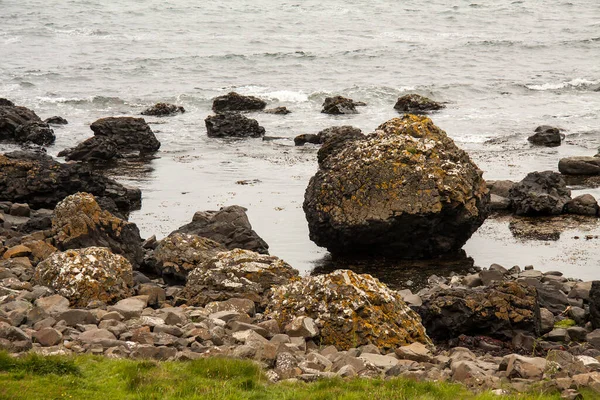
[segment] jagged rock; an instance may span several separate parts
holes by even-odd
[[[16,106],[11,102],[5,99],[0,105],[0,140],[15,140],[15,133],[20,126],[29,122],[42,122],[35,112],[25,107]]]
[[[600,213],[600,208],[595,198],[590,194],[585,194],[576,197],[569,201],[566,205],[566,212],[571,214],[586,215],[595,216]]]
[[[457,288],[439,290],[424,299],[423,306],[418,309],[428,334],[433,338],[440,340],[455,338],[462,334],[472,336],[483,335],[503,339],[511,338],[514,331],[529,332],[539,337],[540,329],[540,311],[537,299],[537,293],[534,287],[514,282],[501,282],[484,288],[464,289]]]
[[[528,141],[535,145],[550,147],[560,146],[563,136],[558,128],[544,125],[535,128],[535,134],[529,137],[528,136]]]
[[[15,140],[20,143],[31,143],[44,146],[54,143],[56,138],[54,133],[47,123],[39,121],[29,121],[17,127],[14,133]]]
[[[77,193],[67,197],[56,206],[52,223],[53,241],[55,246],[60,250],[75,249],[90,247],[109,247],[113,253],[123,255],[135,266],[139,265],[143,258],[142,242],[139,231],[136,225],[116,217],[109,212],[101,209],[93,195],[86,193]]]
[[[0,106],[4,106],[13,107],[16,105],[13,102],[5,98],[0,98]]]
[[[323,160],[317,173],[310,181],[306,193],[303,207],[308,221],[311,240],[334,253],[364,253],[407,258],[423,258],[458,251],[477,228],[483,223],[488,213],[489,195],[481,172],[465,152],[456,147],[452,140],[428,118],[410,115],[387,121],[366,138],[347,142]]]
[[[336,153],[340,150],[347,146],[349,142],[356,140],[361,140],[366,138],[358,128],[354,128],[350,126],[343,126],[341,127],[333,127],[319,132],[320,141],[324,144],[319,150],[317,154],[317,158],[319,165],[322,165],[329,156]]]
[[[322,113],[330,114],[334,115],[351,114],[357,114],[358,112],[355,107],[355,102],[351,99],[340,96],[333,97],[327,97],[324,102],[323,105]]]
[[[0,200],[29,204],[33,208],[52,208],[67,196],[79,192],[87,192],[101,198],[108,198],[114,201],[119,210],[126,212],[139,208],[141,204],[141,190],[126,187],[94,171],[90,167],[78,164],[62,164],[55,161],[49,156],[44,153],[29,151],[17,151],[0,156]]]
[[[161,117],[164,116],[169,116],[174,115],[180,113],[185,113],[185,109],[181,106],[177,106],[173,104],[165,103],[156,103],[155,105],[148,108],[141,112],[142,115],[155,116]]]
[[[115,141],[109,137],[103,136],[93,136],[80,143],[73,148],[65,149],[58,153],[58,157],[64,157],[67,161],[71,160],[93,162],[103,162],[112,160],[121,156]]]
[[[109,117],[102,118],[92,123],[90,127],[95,136],[103,136],[112,139],[120,152],[125,153],[131,152],[148,153],[157,151],[160,147],[160,143],[148,125],[143,118],[125,117]]]
[[[50,257],[38,264],[33,279],[35,283],[53,288],[59,294],[69,299],[71,306],[84,307],[91,301],[98,300],[108,303],[130,296],[133,283],[131,264],[124,257],[111,253],[107,248],[90,247],[88,248],[54,253]]]
[[[233,298],[247,298],[264,307],[268,291],[274,286],[285,284],[298,277],[298,272],[282,260],[273,256],[263,255],[247,250],[236,249],[218,254],[195,269],[188,276],[187,283],[181,295],[189,305],[203,306],[212,301],[221,301]]]
[[[558,168],[560,173],[567,175],[600,175],[600,157],[582,156],[578,156],[572,157],[563,158],[559,160]]]
[[[445,105],[434,101],[424,96],[416,94],[408,94],[398,98],[398,99],[393,108],[401,112],[410,113],[424,113],[430,111],[434,111],[439,110],[445,108]]]
[[[571,191],[567,188],[565,183],[560,174],[551,171],[537,172],[530,172],[521,182],[516,184],[510,189],[509,196],[513,209],[517,215],[529,215],[533,216],[542,215],[558,215],[563,213],[565,205],[571,200]]]
[[[68,122],[65,118],[58,116],[52,116],[54,117],[50,117],[44,120],[44,122],[48,124],[59,125],[64,125],[68,124]]]
[[[157,271],[166,281],[184,283],[186,280],[189,272],[200,266],[204,262],[209,260],[220,252],[224,251],[227,249],[219,243],[207,238],[184,233],[175,232],[164,239],[160,241],[154,253],[154,256],[157,262],[156,267]]]
[[[231,92],[226,95],[216,97],[213,101],[212,110],[217,113],[232,111],[248,111],[261,110],[266,107],[266,102],[254,96],[243,96],[235,92]]]
[[[264,136],[265,130],[256,120],[248,118],[241,114],[231,112],[227,113],[217,114],[213,116],[208,116],[205,120],[208,137],[259,137]]]
[[[399,346],[419,342],[430,346],[431,342],[421,324],[419,316],[406,305],[399,294],[369,275],[360,275],[348,270],[338,270],[326,275],[311,276],[274,288],[265,316],[277,320],[281,326],[285,326],[298,316],[306,316],[320,322],[320,334],[316,339],[325,345],[334,345],[339,349],[346,349],[368,344],[373,344],[381,349],[394,349]]]
[[[263,110],[266,113],[271,114],[282,115],[286,115],[291,113],[292,112],[285,107],[276,107],[277,108]]]
[[[223,245],[230,250],[237,248],[249,250],[264,254],[268,254],[268,244],[253,230],[246,213],[247,209],[240,206],[235,205],[233,206],[222,207],[219,211],[199,211],[195,213],[190,223],[180,227],[173,233],[178,232],[192,234],[211,239]]]

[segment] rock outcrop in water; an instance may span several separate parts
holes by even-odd
[[[407,113],[416,113],[416,114],[439,110],[445,108],[445,105],[432,100],[424,96],[417,94],[409,94],[399,97],[394,107],[397,111]]]
[[[320,131],[316,134],[303,134],[299,135],[294,138],[294,142],[296,146],[301,146],[307,143],[318,144],[324,144],[327,140],[333,136],[353,136],[355,137],[362,134],[361,130],[352,126],[345,125],[343,126],[336,126],[324,129]]]
[[[142,115],[162,117],[165,116],[170,116],[175,115],[181,113],[185,113],[185,109],[181,106],[176,105],[167,103],[156,103],[155,105],[148,108],[141,112]]]
[[[538,126],[535,130],[535,134],[529,137],[528,136],[528,141],[535,145],[550,147],[560,146],[563,136],[558,128],[545,125],[541,125],[543,126]]]
[[[266,106],[266,102],[254,96],[244,96],[235,92],[231,92],[226,95],[216,97],[213,101],[212,110],[217,113],[236,111],[255,111],[264,109]]]
[[[211,239],[225,246],[227,249],[232,250],[237,248],[254,251],[261,254],[268,254],[268,244],[254,231],[246,214],[246,209],[242,207],[234,205],[221,208],[219,211],[199,211],[194,214],[191,222],[181,227],[174,232],[192,234]]]
[[[323,108],[321,112],[327,114],[337,115],[350,114],[357,114],[358,112],[355,107],[356,107],[356,103],[352,99],[346,98],[342,96],[335,96],[326,98],[323,104]]]
[[[302,315],[318,322],[319,330],[317,340],[323,345],[333,345],[343,350],[370,344],[385,350],[417,342],[431,346],[431,341],[427,335],[418,315],[406,305],[399,294],[369,275],[360,275],[348,270],[338,270],[326,275],[310,276],[274,289],[267,309],[265,313],[268,317],[276,319],[280,326],[286,326]]]
[[[208,116],[205,121],[208,137],[259,137],[264,136],[265,130],[256,120],[248,118],[239,113],[231,112],[226,113],[222,113],[212,116]]]
[[[95,136],[102,136],[112,139],[116,144],[120,152],[125,153],[149,153],[156,152],[160,147],[160,143],[148,125],[143,118],[125,117],[109,117],[102,118],[92,123],[90,127]]]
[[[139,189],[126,187],[84,165],[74,164],[62,164],[57,162],[43,152],[27,151],[18,151],[0,155],[0,199],[20,203],[26,203],[35,208],[48,208],[52,209],[67,196],[79,192],[85,192],[90,193],[100,198],[107,198],[122,212],[127,213],[141,207],[141,193]]]
[[[26,107],[16,106],[10,100],[2,99],[3,100],[0,104],[0,140],[15,141],[18,143],[31,143],[39,145],[46,145],[54,143],[55,137],[53,130],[49,127],[47,123],[43,122],[36,113]]]
[[[565,175],[600,175],[600,157],[582,156],[576,156],[574,157],[568,157],[560,159],[558,166],[559,172]]]
[[[509,191],[509,197],[513,210],[518,215],[528,215],[532,216],[541,215],[559,215],[563,213],[565,206],[571,199],[571,192],[567,187],[560,174],[552,171],[536,172],[529,173],[521,182],[515,184]]]
[[[427,258],[459,250],[471,235],[483,222],[488,214],[489,195],[481,172],[465,152],[455,146],[452,140],[428,118],[410,115],[383,123],[375,132],[362,139],[352,140],[342,144],[321,161],[319,171],[309,182],[303,207],[308,221],[311,240],[335,253],[359,253],[383,255],[401,258]]]
[[[60,157],[64,157],[68,161],[83,161],[93,163],[102,163],[122,157],[118,149],[117,143],[108,137],[102,136],[93,136],[80,143],[75,147],[63,150],[57,154]]]

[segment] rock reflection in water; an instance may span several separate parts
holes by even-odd
[[[358,273],[372,275],[393,289],[402,289],[409,288],[414,294],[428,285],[428,278],[432,275],[447,277],[457,274],[463,275],[476,272],[473,259],[462,250],[458,254],[435,259],[419,260],[402,260],[386,258],[352,258],[334,257],[329,254],[315,263],[315,266],[310,275],[328,274],[338,269],[348,269]]]

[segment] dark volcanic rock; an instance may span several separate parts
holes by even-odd
[[[571,214],[586,215],[595,216],[599,214],[600,210],[599,206],[596,200],[592,195],[588,194],[584,194],[576,197],[570,201],[566,205],[566,212]]]
[[[148,108],[140,113],[143,115],[163,117],[161,116],[169,116],[185,112],[185,109],[181,106],[177,106],[173,104],[165,103],[158,103],[153,106]]]
[[[265,108],[266,102],[254,96],[243,96],[235,92],[231,92],[226,95],[216,97],[213,101],[212,110],[217,113],[232,111],[248,111],[261,110]]]
[[[528,136],[528,141],[536,145],[551,147],[560,146],[561,144],[562,136],[559,129],[554,127],[544,125],[536,128],[535,130],[535,134],[529,137]]]
[[[348,141],[322,161],[318,172],[309,182],[303,207],[308,221],[311,240],[335,253],[374,254],[403,258],[425,258],[458,251],[477,228],[483,223],[488,213],[489,195],[481,172],[465,152],[458,148],[451,139],[428,118],[410,115],[383,123],[375,132],[360,140]]]
[[[358,112],[355,107],[355,102],[351,99],[340,96],[326,98],[323,104],[323,108],[321,112],[323,113],[336,115],[347,114],[357,114]]]
[[[212,116],[208,116],[205,120],[208,137],[259,137],[265,135],[265,130],[256,120],[248,118],[239,113],[223,113]]]
[[[316,134],[305,134],[299,135],[294,138],[295,146],[301,146],[306,143],[321,144],[325,143],[326,141],[334,136],[338,136],[341,142],[350,137],[354,138],[359,137],[363,137],[362,132],[359,128],[354,127],[346,125],[347,126],[336,126],[324,129]],[[342,140],[342,135],[344,137]]]
[[[409,94],[403,96],[399,98],[393,108],[401,112],[410,113],[421,113],[438,110],[445,108],[445,105],[434,101],[426,97],[416,94]]]
[[[271,114],[282,115],[286,115],[291,113],[292,112],[285,107],[276,107],[277,108],[263,110],[266,113]]]
[[[560,174],[555,172],[549,171],[539,172],[535,171],[528,174],[523,180],[512,187],[509,192],[509,196],[513,209],[517,215],[558,215],[564,212],[564,207],[571,199],[571,194]]]
[[[67,161],[71,160],[93,162],[102,162],[112,160],[121,156],[120,155],[116,143],[111,138],[104,136],[94,136],[80,143],[75,148],[66,149],[58,153],[58,157],[64,157]]]
[[[473,336],[482,335],[505,339],[512,338],[514,331],[524,331],[539,337],[540,323],[540,311],[537,299],[536,289],[531,286],[514,282],[495,283],[488,287],[467,289],[447,289],[434,292],[429,298],[424,299],[424,303],[418,310],[421,315],[426,330],[430,337],[439,340],[445,340],[457,337],[462,334]]]
[[[558,166],[560,173],[567,175],[600,175],[600,157],[579,156],[577,157],[569,157],[560,159]]]
[[[68,124],[68,122],[65,118],[58,116],[52,116],[54,117],[50,117],[44,120],[45,123],[49,124],[60,125],[64,125]]]
[[[322,144],[321,139],[318,134],[302,134],[300,135],[299,135],[294,138],[294,142],[295,146],[302,146],[307,143],[318,144]]]
[[[600,329],[600,281],[593,281],[591,287],[589,294],[590,319],[593,329]]]
[[[361,140],[367,138],[362,133],[360,129],[349,126],[343,126],[339,127],[335,127],[326,129],[318,133],[321,141],[322,141],[323,145],[319,150],[317,154],[317,159],[320,166],[328,156],[337,152],[345,147],[350,141]]]
[[[227,249],[231,250],[237,248],[251,250],[261,254],[268,254],[268,244],[253,230],[245,211],[248,211],[245,208],[235,205],[221,208],[219,211],[200,211],[195,213],[191,222],[181,227],[174,232],[178,232],[192,234],[211,239],[224,245]]]
[[[157,151],[160,147],[160,143],[152,131],[143,118],[125,117],[109,117],[96,120],[90,127],[96,136],[104,136],[113,140],[116,144],[120,152],[133,152],[148,153]]]
[[[0,104],[0,140],[15,140],[15,132],[20,126],[28,122],[42,122],[35,112],[25,107],[10,105],[13,103],[7,100]]]
[[[4,106],[13,107],[16,105],[11,101],[9,100],[4,98],[0,98],[0,106]]]
[[[46,122],[30,121],[19,126],[15,131],[15,140],[20,143],[25,143],[30,142],[42,146],[54,143],[56,138],[53,131]]]
[[[85,165],[73,164],[62,164],[55,161],[49,156],[42,152],[26,151],[18,151],[0,155],[0,199],[13,202],[27,203],[33,208],[54,208],[56,204],[69,195],[79,192],[87,192],[99,197],[111,198],[121,211],[126,212],[139,208],[141,204],[141,190],[126,187],[94,171]]]

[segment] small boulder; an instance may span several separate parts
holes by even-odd
[[[261,110],[266,107],[266,102],[254,96],[247,96],[241,95],[235,92],[230,92],[228,94],[214,98],[212,108],[213,112],[220,113],[234,111],[252,111]]]
[[[424,96],[417,94],[408,94],[401,97],[399,97],[394,107],[397,111],[407,113],[416,113],[416,114],[439,110],[445,108],[445,105],[432,100]]]
[[[351,114],[357,114],[358,112],[355,107],[355,102],[351,99],[340,96],[333,97],[327,97],[324,102],[323,105],[322,113],[330,114],[334,115]]]
[[[563,158],[559,160],[558,168],[560,173],[567,175],[600,175],[600,157],[582,156],[571,157]]]
[[[142,115],[162,117],[165,116],[169,116],[185,112],[185,109],[181,106],[177,106],[173,104],[165,103],[156,103],[155,105],[148,108],[141,112]]]
[[[125,117],[110,117],[106,118],[102,118],[92,123],[90,127],[95,136],[103,136],[112,139],[116,144],[120,152],[127,153],[131,152],[150,153],[157,151],[160,147],[160,143],[148,125],[143,118]]]
[[[541,380],[545,371],[547,364],[547,360],[540,357],[527,357],[515,354],[511,354],[503,358],[498,369],[501,371],[506,371],[507,376],[510,378],[517,378]]]
[[[76,147],[65,149],[58,153],[58,157],[64,157],[68,161],[72,160],[77,161],[83,161],[96,163],[109,161],[121,157],[117,144],[112,138],[104,136],[93,136],[80,143]]]
[[[572,214],[582,215],[597,216],[600,212],[600,208],[595,198],[590,194],[585,194],[576,197],[569,201],[566,205],[566,212]]]
[[[563,213],[565,206],[571,199],[571,193],[561,175],[552,171],[536,172],[530,173],[520,182],[516,184],[510,189],[509,196],[513,209],[517,215],[537,216],[540,215],[558,215]]]
[[[266,113],[271,114],[282,115],[286,115],[291,113],[292,112],[285,107],[276,107],[277,108],[263,110]]]
[[[0,140],[15,140],[15,133],[20,126],[30,122],[42,122],[38,115],[33,111],[25,107],[20,106],[16,106],[11,102],[5,99],[4,98],[2,103],[0,103]]]
[[[205,122],[208,137],[217,137],[221,138],[226,137],[259,137],[264,136],[265,130],[256,120],[248,118],[239,113],[229,112],[227,113],[217,114],[213,116],[208,116],[205,120]]]
[[[554,127],[544,125],[536,128],[535,130],[535,134],[529,137],[528,136],[528,141],[535,145],[550,147],[561,146],[562,136],[559,129]]]
[[[62,334],[57,330],[50,327],[46,327],[41,329],[33,334],[32,337],[35,341],[45,347],[49,346],[53,346],[59,344],[62,339]]]
[[[107,248],[90,247],[88,248],[54,253],[50,257],[38,264],[33,279],[34,283],[52,288],[59,294],[67,298],[72,306],[81,307],[86,307],[90,301],[98,300],[108,303],[130,296],[133,283],[131,264],[124,257],[111,253]]]
[[[36,121],[30,121],[19,126],[15,131],[15,140],[20,143],[31,143],[43,146],[55,143],[56,137],[54,132],[47,123]]]
[[[68,122],[65,118],[58,116],[52,116],[54,117],[50,117],[44,120],[45,123],[53,125],[66,125],[69,123]]]

